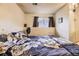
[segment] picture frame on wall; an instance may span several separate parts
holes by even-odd
[[[63,17],[61,17],[58,19],[58,23],[63,23]]]

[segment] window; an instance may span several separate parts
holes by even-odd
[[[55,23],[53,17],[46,17],[48,18],[39,17],[35,16],[34,18],[33,27],[41,27],[45,28],[50,27],[55,27]]]
[[[39,23],[38,27],[49,27],[49,18],[38,18],[38,25]]]

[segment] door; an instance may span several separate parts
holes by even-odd
[[[76,37],[75,42],[79,42],[79,5],[76,9],[74,17],[76,18],[74,20],[75,24],[75,35]]]

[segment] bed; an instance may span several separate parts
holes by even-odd
[[[7,43],[6,41],[5,44],[6,46],[6,43],[8,46],[8,48],[6,52],[7,53],[1,54],[5,56],[5,55],[12,56],[18,56],[16,55],[21,56],[79,56],[79,45],[75,44],[74,43],[69,41],[69,40],[64,39],[60,37],[50,36],[29,36],[28,38],[26,37],[23,39],[18,41],[16,44],[12,44],[11,42],[7,42],[10,43],[8,45]],[[15,52],[14,53],[14,47],[16,47],[17,48],[17,50],[15,49],[17,51]],[[19,51],[18,49],[20,49]]]
[[[58,37],[50,36],[30,36],[29,38],[35,41],[36,42],[41,41],[41,44],[43,44],[46,39],[51,39],[52,42],[53,40],[53,44],[57,44],[58,45],[59,43],[59,48],[50,47],[41,45],[39,45],[36,47],[32,47],[28,50],[29,52],[28,53],[32,56],[78,56],[79,54],[79,46],[75,44],[74,44],[71,42],[67,40],[65,40],[59,37],[58,39]],[[25,56],[28,55],[27,53]]]

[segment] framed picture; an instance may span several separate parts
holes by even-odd
[[[24,27],[27,27],[27,24],[24,24]]]
[[[58,19],[58,23],[63,23],[63,17],[61,17]]]

